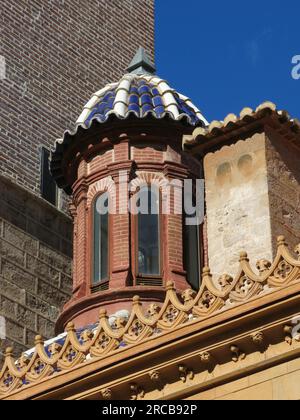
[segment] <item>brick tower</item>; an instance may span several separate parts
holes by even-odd
[[[57,141],[51,162],[52,173],[58,185],[72,196],[71,212],[74,219],[74,267],[72,300],[65,306],[57,324],[57,331],[61,331],[70,320],[78,327],[97,321],[99,307],[103,306],[110,314],[119,309],[130,309],[133,295],[138,294],[142,302],[153,303],[163,301],[167,282],[173,280],[178,291],[185,290],[188,286],[183,247],[185,228],[183,213],[174,211],[177,204],[175,186],[171,191],[169,212],[161,210],[166,207],[166,189],[172,181],[182,183],[186,179],[198,178],[201,171],[200,163],[182,151],[182,135],[191,133],[195,126],[204,126],[206,122],[199,110],[185,97],[179,94],[164,81],[154,75],[155,70],[144,50],[140,48],[120,82],[110,84],[94,94],[86,105],[73,130],[67,131],[62,139]],[[140,209],[143,198],[148,200],[145,214]]]
[[[146,47],[150,57],[154,58],[154,0],[39,0],[13,1],[1,0],[0,27],[1,31],[0,50],[0,196],[0,317],[5,323],[6,334],[0,333],[0,351],[7,346],[13,345],[17,354],[31,346],[37,331],[47,338],[53,336],[55,322],[62,306],[69,299],[71,290],[72,236],[72,222],[67,210],[66,196],[57,190],[48,170],[48,159],[50,148],[53,142],[79,113],[89,92],[113,79],[119,78],[138,46],[142,44]]]

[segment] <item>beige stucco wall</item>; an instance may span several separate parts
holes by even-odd
[[[188,398],[194,400],[300,400],[300,358],[294,360],[262,371],[237,380],[194,395]]]
[[[225,146],[221,150],[208,154],[204,160],[204,165],[206,188],[206,196],[209,264],[216,276],[226,273],[233,275],[237,272],[240,251],[247,250],[249,257],[254,263],[261,258],[273,259],[271,232],[270,212],[268,190],[266,152],[265,151],[266,139],[264,134],[256,134],[246,140],[241,140],[230,146]]]

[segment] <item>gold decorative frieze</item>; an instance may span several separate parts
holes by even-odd
[[[251,308],[259,307],[259,298],[268,295],[272,301],[272,294],[282,290],[286,296],[288,286],[300,284],[300,261],[298,257],[292,255],[286,246],[284,237],[279,237],[277,256],[272,264],[264,260],[259,261],[257,265],[257,272],[253,271],[245,252],[241,254],[239,270],[235,278],[225,275],[220,278],[218,282],[213,281],[209,268],[203,269],[203,278],[200,290],[196,293],[189,289],[179,296],[172,282],[167,285],[166,295],[164,304],[160,307],[153,303],[145,313],[138,296],[134,297],[130,318],[127,323],[122,319],[116,320],[115,325],[110,325],[106,312],[102,309],[100,313],[98,327],[93,331],[87,330],[78,334],[71,322],[67,327],[65,341],[46,346],[40,336],[36,337],[34,352],[23,354],[17,361],[12,357],[13,349],[7,348],[5,355],[5,361],[0,374],[0,398],[8,395],[15,391],[75,368],[91,361],[100,359],[118,353],[122,358],[122,351],[130,346],[136,345],[196,322],[206,320],[219,313],[226,313],[230,316],[232,308],[236,308],[233,316],[237,316],[238,308],[242,314],[242,306],[251,302]],[[229,349],[233,360],[237,362],[245,358],[246,354],[233,342]],[[192,379],[193,371],[182,363],[178,368],[181,380]],[[137,399],[143,398],[144,392],[142,388],[135,384],[131,384],[130,390],[132,398]],[[250,336],[254,344],[259,345],[264,342],[264,336],[262,332],[258,331]],[[292,331],[290,325],[285,325],[282,337],[290,344],[292,339]],[[199,354],[202,363],[209,363],[212,356],[207,351]],[[152,382],[160,382],[160,371],[151,371],[150,376]],[[101,393],[102,398],[109,399],[111,394],[111,389],[103,389]],[[300,246],[294,249],[299,256]]]

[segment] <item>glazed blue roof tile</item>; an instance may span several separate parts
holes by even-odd
[[[57,344],[63,347],[66,341],[67,333],[65,332],[49,340],[45,341],[44,345],[44,349],[48,357],[51,357],[50,346],[53,344]],[[99,325],[99,321],[94,323],[77,329],[75,332],[80,344],[84,344],[84,343],[81,337],[84,331],[91,331],[95,335]],[[114,321],[119,317],[124,318],[127,322],[131,313],[125,310],[121,310],[110,316],[108,320],[109,324],[113,327]],[[30,349],[24,352],[24,356],[29,359],[32,357],[35,352],[35,348]],[[125,347],[127,343],[121,342],[119,347]],[[26,381],[24,380],[23,384],[26,384]]]
[[[113,114],[120,119],[126,119],[132,112],[139,118],[144,118],[151,114],[158,119],[162,119],[167,115],[177,122],[184,118],[193,126],[201,125],[205,127],[208,123],[196,106],[186,97],[177,92],[168,85],[167,82],[154,75],[144,74],[126,74],[118,83],[110,84],[100,91],[95,93],[85,107],[78,120],[76,125],[84,128],[88,128],[94,120],[102,123],[108,120],[109,116]]]

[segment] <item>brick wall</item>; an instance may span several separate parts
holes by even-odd
[[[7,338],[0,340],[0,358],[4,348],[12,344],[16,354],[33,345],[34,336],[38,332],[46,338],[50,338],[54,333],[54,324],[62,306],[69,299],[71,291],[71,271],[72,227],[71,220],[46,202],[36,198],[27,191],[0,177],[1,202],[0,211],[0,316],[5,317]]]
[[[153,59],[154,43],[153,37],[154,13],[154,0],[37,0],[1,0],[1,28],[0,55],[4,57],[6,62],[6,78],[0,81],[0,117],[1,121],[0,144],[1,155],[0,164],[0,172],[12,177],[20,184],[37,193],[39,192],[39,145],[51,147],[56,139],[61,137],[65,129],[77,120],[84,105],[93,93],[103,87],[106,83],[118,80],[124,72],[139,45],[145,46]]]
[[[154,48],[154,0],[23,0],[2,0],[0,7],[0,54],[1,64],[5,59],[5,74],[0,74],[0,241],[0,316],[5,316],[8,334],[6,340],[0,342],[0,352],[5,346],[13,344],[17,353],[33,344],[33,337],[38,332],[47,338],[54,334],[54,323],[63,304],[69,298],[71,291],[72,223],[68,217],[38,197],[40,190],[40,149],[42,145],[48,148],[76,121],[91,94],[103,87],[106,83],[118,80],[124,72],[139,45],[145,46],[153,60]],[[62,195],[59,207],[65,209],[66,200]],[[15,184],[9,182],[6,178],[11,179]]]

